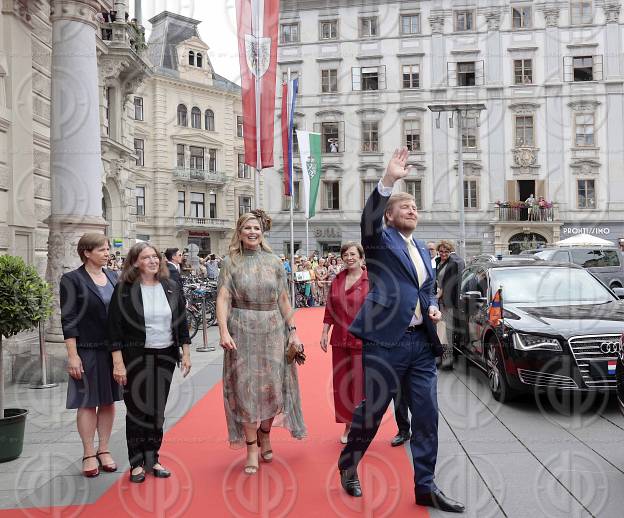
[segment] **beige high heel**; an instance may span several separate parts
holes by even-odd
[[[247,475],[253,475],[257,473],[259,468],[259,466],[251,465],[249,464],[244,467],[244,473]],[[248,446],[257,444],[256,443],[256,441],[245,441]]]
[[[273,457],[273,453],[271,449],[267,450],[263,452],[261,448],[261,443],[260,436],[261,432],[266,438],[270,435],[270,431],[268,432],[264,430],[259,426],[257,433],[257,444],[260,449],[260,456],[264,462],[268,463],[272,461]]]

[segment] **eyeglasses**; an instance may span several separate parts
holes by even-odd
[[[152,260],[159,261],[160,259],[158,255],[152,255],[150,256],[142,257],[140,260],[147,262]]]

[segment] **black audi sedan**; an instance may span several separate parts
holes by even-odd
[[[459,328],[457,348],[471,361],[487,373],[490,389],[495,399],[504,402],[523,392],[548,389],[573,390],[614,390],[616,386],[616,369],[620,344],[619,339],[624,327],[624,302],[589,272],[581,267],[568,263],[504,261],[473,264],[463,271],[461,280],[459,310],[456,321]],[[500,287],[502,294],[502,317],[498,323],[491,316],[492,298]]]

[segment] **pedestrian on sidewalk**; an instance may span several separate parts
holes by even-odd
[[[243,473],[250,475],[257,473],[259,466],[259,454],[264,462],[270,462],[273,457],[270,439],[272,425],[286,427],[294,438],[301,439],[306,435],[301,406],[296,363],[286,363],[285,344],[302,351],[302,344],[297,334],[284,268],[278,257],[274,255],[263,236],[271,227],[271,219],[260,209],[239,216],[229,249],[229,254],[223,260],[218,282],[217,303],[217,317],[221,346],[224,350],[223,375],[223,392],[229,442],[233,448],[242,448],[245,443],[248,449]]]
[[[86,233],[80,239],[76,249],[83,264],[77,269],[64,274],[60,281],[61,322],[68,355],[68,371],[69,375],[66,408],[77,409],[77,427],[83,446],[82,472],[85,477],[99,476],[99,467],[108,472],[116,471],[117,467],[109,451],[109,444],[115,413],[114,402],[122,399],[121,386],[113,379],[113,366],[109,350],[109,338],[107,324],[107,312],[117,279],[117,273],[105,268],[109,259],[110,243],[104,234]],[[98,437],[98,447],[96,451],[94,444],[96,430]]]
[[[332,347],[333,392],[336,422],[346,425],[340,440],[342,444],[346,444],[355,407],[359,404],[363,397],[362,341],[351,334],[348,329],[360,308],[368,292],[368,273],[361,267],[365,252],[359,243],[349,242],[341,246],[341,256],[347,267],[344,271],[340,272],[331,284],[324,315],[324,324],[320,344],[323,351],[327,352],[329,343]],[[328,337],[331,329],[331,338]]]
[[[434,481],[438,442],[437,372],[434,359],[443,352],[434,327],[441,317],[434,293],[434,280],[430,256],[422,241],[414,240],[413,233],[417,227],[418,215],[414,196],[404,192],[392,195],[394,184],[409,174],[407,148],[395,151],[382,178],[367,200],[361,219],[361,234],[370,284],[368,296],[348,331],[363,340],[364,386],[364,398],[355,410],[347,444],[341,453],[338,464],[342,488],[353,497],[363,496],[356,469],[376,433],[392,397],[403,388],[409,391],[408,403],[411,416],[412,437],[410,443],[413,461],[416,504],[453,512],[464,512],[464,506],[443,494]]]
[[[181,363],[182,376],[187,376],[191,369],[189,332],[187,323],[184,298],[178,284],[170,279],[166,261],[154,247],[145,241],[134,245],[129,251],[118,283],[111,299],[108,322],[113,362],[113,374],[117,382],[125,386],[124,399],[127,408],[126,423],[126,436],[130,469],[130,482],[142,483],[148,470],[157,478],[167,478],[172,475],[159,461],[159,451],[162,444],[165,408],[176,363]]]

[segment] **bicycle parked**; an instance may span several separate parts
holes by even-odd
[[[204,281],[199,282],[184,282],[184,292],[187,302],[186,311],[190,337],[193,338],[202,326],[202,309],[205,304],[206,323],[207,327],[213,326],[216,322],[216,296],[217,286],[215,282]]]

